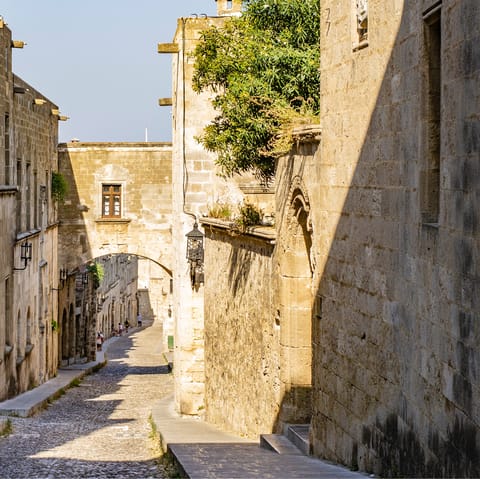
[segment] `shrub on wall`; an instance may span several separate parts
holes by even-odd
[[[245,201],[239,208],[239,212],[234,221],[235,225],[240,231],[245,232],[248,227],[262,224],[262,212],[254,205]]]
[[[319,110],[319,45],[320,17],[318,0],[250,0],[245,3],[245,9],[241,17],[229,20],[222,28],[212,27],[204,31],[194,53],[195,63],[194,68],[193,87],[196,92],[213,91],[216,95],[212,102],[219,115],[204,129],[203,133],[197,140],[208,150],[217,153],[217,163],[223,175],[228,176],[250,170],[267,181],[274,175],[275,160],[288,149],[291,143],[282,139],[295,126],[307,122],[316,123]]]
[[[101,281],[103,280],[104,274],[104,269],[102,264],[101,263],[93,262],[95,263],[91,263],[87,268],[87,271],[92,274],[94,282],[94,288],[97,289],[100,285]]]
[[[51,188],[51,195],[54,200],[60,203],[63,203],[68,192],[68,184],[62,174],[58,172],[52,171]]]

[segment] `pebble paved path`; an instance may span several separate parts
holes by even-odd
[[[167,476],[156,460],[158,454],[150,437],[151,428],[149,420],[152,404],[173,391],[173,382],[160,350],[161,328],[154,325],[120,338],[110,344],[107,354],[108,364],[98,372],[85,378],[78,387],[73,387],[46,409],[32,418],[12,418],[13,433],[4,438],[0,438],[0,479],[95,479],[162,478]]]

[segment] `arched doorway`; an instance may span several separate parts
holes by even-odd
[[[70,304],[68,320],[69,337],[68,338],[68,348],[67,352],[68,362],[72,361],[73,363],[73,358],[75,358],[75,350],[76,338],[77,332],[75,326],[75,321],[74,308],[72,304]]]
[[[61,364],[64,365],[68,364],[68,346],[69,330],[67,316],[67,312],[64,307],[62,314],[61,326],[60,331],[61,337],[59,343],[61,348],[60,355]]]
[[[279,295],[280,301],[279,310],[280,322],[281,380],[284,393],[280,413],[280,423],[309,423],[311,418],[312,358],[312,315],[313,293],[312,289],[313,273],[313,266],[311,262],[312,228],[309,215],[310,207],[308,197],[298,177],[293,183],[289,197],[286,228],[282,233],[279,246]]]

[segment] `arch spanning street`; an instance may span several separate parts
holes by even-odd
[[[59,146],[59,169],[69,186],[64,202],[59,208],[59,266],[66,277],[59,287],[59,318],[73,306],[75,312],[74,327],[60,329],[59,361],[63,365],[94,358],[96,336],[100,331],[106,339],[115,335],[121,326],[136,326],[138,317],[153,321],[156,317],[163,321],[165,334],[162,341],[165,346],[173,329],[173,321],[170,321],[172,280],[171,256],[171,143],[83,143],[74,141]],[[60,347],[64,343],[77,345],[68,351]]]

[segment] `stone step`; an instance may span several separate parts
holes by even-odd
[[[288,439],[284,435],[276,434],[264,434],[260,436],[260,447],[271,450],[279,454],[286,455],[305,455]]]
[[[286,425],[284,429],[284,434],[290,442],[300,450],[303,454],[308,455],[310,454],[310,447],[309,434],[310,424],[296,424],[294,425]]]

